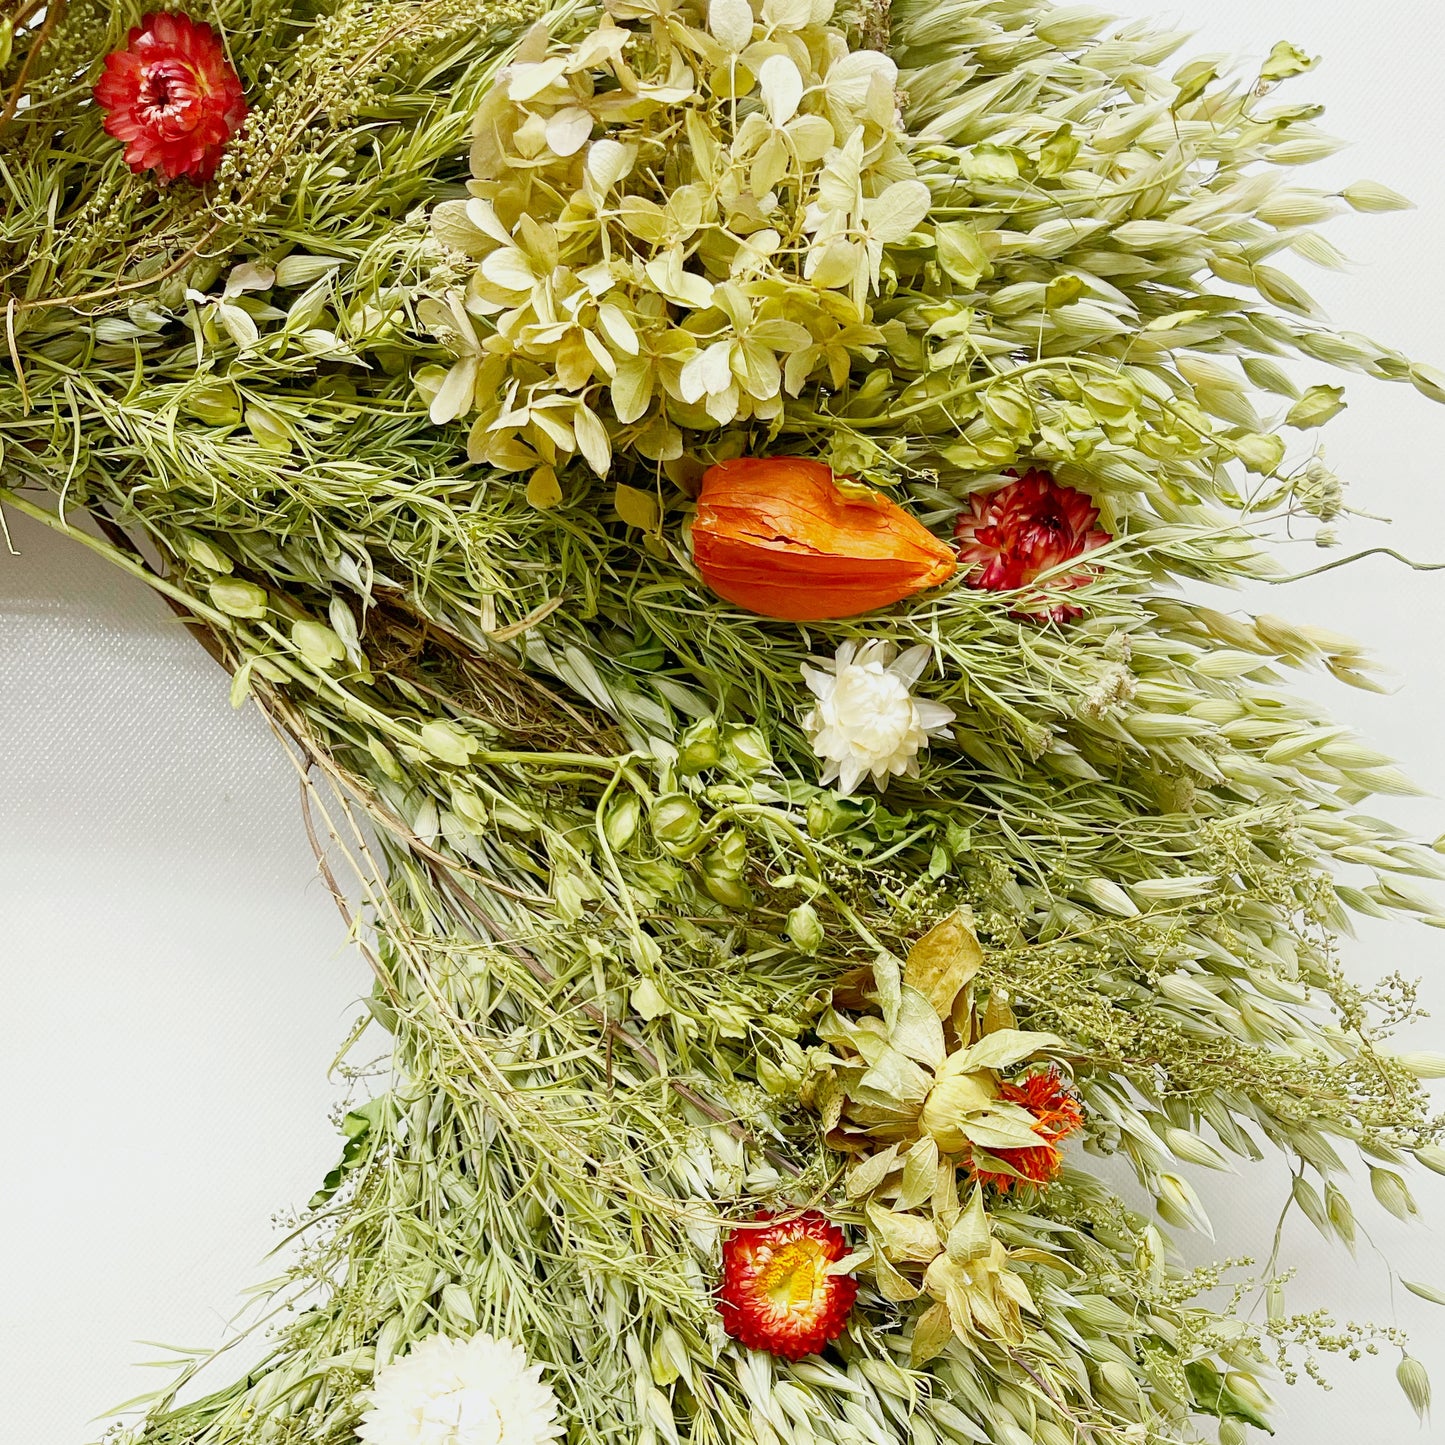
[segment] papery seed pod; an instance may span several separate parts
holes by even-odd
[[[491,806],[491,815],[494,822],[502,827],[521,834],[529,834],[535,832],[538,826],[537,820],[522,809],[505,799],[495,799]]]
[[[454,787],[450,794],[451,810],[461,821],[463,825],[475,833],[480,834],[488,827],[489,815],[486,806],[472,789]]]
[[[1267,224],[1282,228],[1317,224],[1338,213],[1338,208],[1329,197],[1322,194],[1291,190],[1278,193],[1260,205],[1255,214]]]
[[[1026,1395],[1006,1384],[1000,1383],[995,1386],[997,1403],[1007,1412],[1015,1424],[1028,1431],[1032,1431],[1036,1416]]]
[[[746,884],[736,875],[729,871],[721,870],[714,865],[714,855],[709,855],[709,859],[704,863],[702,879],[704,888],[710,897],[727,908],[742,909],[749,905],[751,896]]]
[[[1369,180],[1364,180],[1347,185],[1339,194],[1355,211],[1373,213],[1413,208],[1413,202],[1383,184]]]
[[[1197,896],[1210,890],[1216,886],[1217,881],[1213,875],[1198,874],[1140,880],[1130,885],[1130,891],[1138,898],[1153,902],[1187,898]]]
[[[1141,1397],[1139,1386],[1133,1372],[1125,1365],[1119,1361],[1107,1360],[1099,1368],[1101,1377],[1111,1392],[1125,1400],[1137,1402]]]
[[[654,838],[669,851],[678,852],[684,851],[698,839],[702,826],[701,814],[696,804],[684,794],[669,794],[661,797],[653,804],[649,814],[649,825]]]
[[[396,782],[400,782],[403,776],[401,768],[395,756],[384,743],[373,735],[369,735],[366,740],[367,751],[385,776]]]
[[[688,727],[679,739],[677,765],[678,771],[685,776],[691,776],[717,766],[722,760],[721,742],[718,728],[714,718],[705,718]]]
[[[789,1066],[781,1068],[763,1056],[759,1056],[756,1063],[758,1081],[767,1093],[775,1097],[796,1099],[802,1082],[802,1071]]]
[[[1437,1145],[1426,1145],[1414,1150],[1414,1158],[1425,1167],[1438,1174],[1445,1175],[1445,1149]]]
[[[1164,1130],[1163,1140],[1172,1153],[1182,1161],[1226,1172],[1232,1168],[1229,1162],[1218,1150],[1196,1135],[1184,1129],[1169,1127]]]
[[[849,617],[884,607],[949,578],[958,566],[954,551],[888,498],[860,488],[843,491],[825,464],[797,457],[741,458],[716,464],[705,473],[692,534],[695,561],[707,585],[725,600],[766,616],[801,621]]]
[[[1076,1296],[1070,1306],[1070,1314],[1078,1320],[1081,1325],[1098,1332],[1125,1332],[1133,1326],[1133,1318],[1129,1313],[1103,1295],[1086,1294]]]
[[[1274,1401],[1262,1388],[1255,1376],[1243,1371],[1231,1371],[1225,1375],[1225,1385],[1237,1398],[1261,1416],[1267,1415],[1274,1407]]]
[[[1128,1128],[1126,1121],[1119,1121],[1125,1125],[1120,1146],[1137,1168],[1147,1173],[1160,1170],[1173,1162],[1167,1149],[1152,1133]]]
[[[188,535],[182,541],[182,547],[187,556],[193,561],[213,572],[230,575],[234,568],[233,560],[222,552],[207,539],[193,535]]]
[[[1431,1398],[1431,1389],[1428,1373],[1419,1360],[1404,1354],[1396,1371],[1397,1381],[1422,1423],[1428,1414]]]
[[[659,858],[648,858],[633,865],[633,876],[642,887],[666,898],[677,891],[682,879],[682,868]]]
[[[709,871],[733,878],[741,877],[746,868],[748,857],[746,839],[739,829],[731,829],[719,839],[713,851],[709,854],[705,867]]]
[[[874,806],[871,800],[840,797],[837,793],[829,792],[817,795],[808,802],[805,812],[805,821],[809,837],[816,839],[824,839],[846,833],[867,819]]]
[[[1107,878],[1096,877],[1088,880],[1084,885],[1084,891],[1095,904],[1112,914],[1122,917],[1136,917],[1139,913],[1139,908],[1120,885]]]
[[[440,837],[459,855],[478,861],[483,861],[477,852],[477,844],[478,834],[466,821],[449,809],[441,808],[438,817]]]
[[[909,1427],[913,1436],[913,1445],[939,1445],[940,1438],[925,1416],[916,1411],[909,1417]],[[807,1436],[799,1435],[799,1441],[805,1441]]]
[[[772,754],[765,735],[759,727],[749,726],[729,727],[725,732],[723,746],[728,759],[739,771],[749,776],[763,771],[773,764]]]
[[[1292,1187],[1292,1199],[1320,1233],[1328,1237],[1332,1231],[1324,1203],[1318,1191],[1301,1176],[1297,1176]]]
[[[209,599],[219,610],[232,617],[247,619],[264,618],[269,604],[268,594],[261,587],[246,581],[229,578],[212,583],[208,590]]]
[[[1196,1007],[1209,1011],[1219,1010],[1220,1004],[1219,998],[1195,976],[1181,972],[1162,976],[1158,981],[1157,987],[1160,994],[1173,1002],[1192,1008]]]
[[[1233,678],[1256,671],[1263,664],[1258,654],[1226,648],[1213,653],[1202,654],[1193,665],[1195,670],[1205,676],[1216,678]],[[1202,716],[1213,722],[1220,723],[1237,720],[1245,713],[1242,704],[1232,699],[1208,699],[1206,703],[1195,704],[1190,710],[1192,715]]]
[[[816,911],[810,903],[804,902],[790,911],[785,927],[788,937],[801,952],[814,955],[824,940],[824,931]]]
[[[995,1412],[991,1417],[996,1436],[1001,1445],[1034,1445],[1034,1437],[1017,1424],[1011,1417],[1007,1417]]]
[[[946,1153],[961,1153],[969,1147],[969,1141],[959,1126],[966,1116],[988,1108],[997,1096],[998,1088],[995,1076],[987,1071],[969,1071],[949,1070],[946,1063],[943,1070],[927,1096],[920,1119],[921,1128]]]
[[[613,803],[606,815],[604,830],[608,844],[615,852],[624,849],[636,833],[641,818],[641,802],[635,793],[627,793]]]
[[[1201,1203],[1191,1185],[1185,1180],[1173,1174],[1165,1173],[1160,1175],[1156,1189],[1156,1205],[1161,1216],[1168,1222],[1177,1226],[1196,1229],[1213,1238],[1213,1228]]]
[[[1380,1204],[1396,1217],[1404,1220],[1417,1212],[1417,1207],[1403,1179],[1392,1171],[1371,1166],[1370,1171],[1370,1180],[1372,1191]]]
[[[418,742],[425,753],[435,760],[454,766],[464,766],[479,746],[476,739],[459,727],[446,719],[433,719],[422,725],[418,733]]]
[[[1394,1055],[1393,1060],[1419,1079],[1432,1080],[1445,1078],[1445,1054],[1425,1051],[1417,1051]]]
[[[917,1398],[917,1388],[910,1376],[889,1360],[865,1358],[859,1361],[859,1369],[866,1379],[877,1389],[896,1398],[911,1401]]]
[[[292,624],[290,631],[291,641],[300,653],[319,668],[328,669],[345,658],[346,650],[339,636],[329,626],[311,619],[301,619]]]
[[[1133,1254],[1134,1266],[1153,1283],[1157,1283],[1163,1279],[1167,1260],[1167,1251],[1161,1232],[1151,1222],[1142,1232]]]
[[[1347,1198],[1339,1188],[1332,1184],[1327,1184],[1325,1192],[1325,1206],[1328,1218],[1336,1233],[1345,1244],[1353,1250],[1356,1234],[1355,1221],[1352,1208]]]

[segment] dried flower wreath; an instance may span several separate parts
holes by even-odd
[[[341,1158],[296,1224],[289,1275],[266,1296],[267,1358],[231,1384],[201,1355],[116,1426],[126,1445],[532,1445],[556,1438],[663,1445],[1155,1445],[1268,1429],[1267,1378],[1377,1337],[1288,1307],[1275,1261],[1218,1303],[1223,1269],[1185,1267],[1170,1232],[1207,1226],[1186,1171],[1285,1153],[1298,1207],[1325,1232],[1352,1238],[1345,1159],[1363,1157],[1379,1204],[1408,1216],[1407,1161],[1445,1172],[1442,1128],[1421,1086],[1445,1061],[1389,1047],[1415,1006],[1408,983],[1365,992],[1342,972],[1333,943],[1353,912],[1445,920],[1423,880],[1445,876],[1442,856],[1360,810],[1365,797],[1409,789],[1389,761],[1282,689],[1282,674],[1309,665],[1370,687],[1359,648],[1320,629],[1203,606],[1188,584],[1276,577],[1279,532],[1345,507],[1312,435],[1344,406],[1342,387],[1297,383],[1294,356],[1445,395],[1445,377],[1361,336],[1330,329],[1279,256],[1336,263],[1318,221],[1405,203],[1371,182],[1326,195],[1294,177],[1335,145],[1278,87],[1313,63],[1283,43],[1255,76],[1171,61],[1180,37],[1033,0],[560,0],[217,0],[201,18],[86,0],[8,0],[0,42],[2,504],[73,535],[164,595],[296,752],[321,865],[376,976],[351,1052],[385,1031],[386,1072],[357,1063]],[[1141,1211],[1087,1169],[1078,1150],[1123,1161],[1153,1204]],[[1423,1412],[1429,1379],[1388,1329],[1407,1396]]]

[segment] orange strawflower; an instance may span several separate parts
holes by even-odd
[[[1058,1177],[1062,1164],[1062,1154],[1057,1144],[1083,1126],[1084,1116],[1081,1103],[1054,1068],[999,1085],[998,1098],[1028,1110],[1036,1118],[1033,1127],[1041,1142],[1036,1146],[994,1150],[984,1157],[1003,1161],[1014,1173],[991,1170],[975,1161],[970,1164],[974,1177],[982,1183],[992,1184],[1001,1192],[1006,1192],[1020,1179],[1042,1187]]]
[[[748,1347],[794,1361],[819,1352],[843,1331],[859,1290],[852,1276],[826,1273],[828,1266],[849,1253],[842,1231],[815,1210],[789,1218],[776,1220],[767,1211],[758,1213],[755,1220],[768,1223],[766,1228],[739,1228],[723,1243],[723,1271],[718,1293],[718,1306],[727,1333]]]

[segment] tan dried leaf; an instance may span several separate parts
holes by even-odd
[[[914,1369],[920,1369],[944,1351],[954,1333],[949,1307],[944,1301],[936,1301],[917,1318],[910,1341],[910,1363]]]
[[[871,1235],[876,1239],[884,1255],[893,1262],[927,1264],[943,1251],[936,1228],[930,1219],[916,1214],[893,1211],[871,1201],[866,1210]]]
[[[904,976],[904,982],[925,995],[940,1019],[947,1019],[951,1013],[955,999],[977,973],[983,962],[983,953],[973,929],[971,914],[959,908],[927,932],[915,943],[908,956]]]

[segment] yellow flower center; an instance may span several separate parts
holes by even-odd
[[[776,1248],[758,1271],[758,1283],[775,1309],[792,1312],[813,1304],[826,1284],[826,1269],[828,1262],[819,1243],[811,1238],[802,1238]]]

